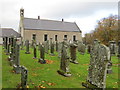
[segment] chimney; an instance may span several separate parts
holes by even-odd
[[[38,16],[38,19],[40,19],[40,16]]]
[[[62,23],[64,21],[63,17],[62,19]]]

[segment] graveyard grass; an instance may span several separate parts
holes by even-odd
[[[82,82],[85,82],[88,74],[88,66],[90,59],[90,55],[86,53],[84,54],[86,55],[82,55],[77,52],[77,59],[79,63],[80,64],[76,64],[70,63],[70,70],[72,74],[72,76],[70,77],[65,77],[57,73],[57,70],[59,70],[60,60],[57,56],[57,52],[55,52],[55,56],[51,56],[47,54],[45,55],[45,59],[47,60],[54,61],[49,64],[42,64],[38,63],[38,59],[32,59],[33,57],[33,50],[31,47],[30,50],[31,54],[25,54],[25,50],[21,50],[20,53],[20,65],[24,65],[28,70],[28,84],[29,88],[33,88],[35,87],[42,86],[46,88],[86,88],[82,86]],[[13,66],[12,68],[9,64],[9,61],[7,60],[8,56],[4,54],[4,48],[2,51],[2,88],[16,88],[17,84],[19,84],[21,80],[21,74],[16,74],[12,72]],[[118,88],[118,60],[116,56],[112,56],[112,61],[113,65],[112,67],[113,73],[111,74],[107,74],[106,81],[106,87],[109,88]],[[37,57],[39,57],[39,53],[37,49]],[[1,45],[0,48],[2,47]]]

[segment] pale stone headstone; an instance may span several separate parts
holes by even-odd
[[[42,64],[45,64],[46,63],[45,56],[45,51],[43,43],[40,47],[40,57],[38,62]]]
[[[106,88],[106,75],[107,71],[108,63],[110,59],[110,51],[108,47],[104,45],[100,44],[98,43],[100,42],[95,42],[90,55],[90,63],[88,73],[87,81],[84,83],[82,83],[82,85],[88,88],[92,89],[99,88],[103,89]]]
[[[25,54],[30,54],[29,49],[29,40],[26,40],[26,50]]]
[[[78,64],[77,60],[76,59],[76,52],[77,44],[73,43],[71,43],[70,46],[70,54],[71,58],[70,62],[75,63],[73,64]]]
[[[18,44],[16,44],[15,51],[15,58],[14,62],[13,69],[17,75],[18,74],[21,73],[20,58],[20,45]]]
[[[21,66],[21,87],[25,89],[26,87],[27,89],[27,84],[28,72],[27,68],[26,68],[23,66]]]
[[[115,54],[116,50],[115,52],[116,48],[116,44],[115,41],[109,41],[109,46],[111,55],[115,55]]]
[[[84,55],[85,51],[85,47],[86,48],[84,44],[82,42],[78,41],[78,52],[80,52],[80,54]]]
[[[63,41],[62,44],[61,58],[60,66],[60,70],[57,71],[58,73],[67,77],[71,76],[71,74],[69,70],[69,61],[70,63],[69,59],[70,57],[68,55],[67,51],[67,47],[65,43],[65,41]]]

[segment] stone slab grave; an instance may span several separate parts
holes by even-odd
[[[26,67],[22,66],[21,67],[21,81],[20,85],[17,86],[17,89],[23,89],[24,90],[25,89],[26,90],[27,86],[28,73],[28,71]]]
[[[41,44],[40,47],[40,57],[38,61],[38,62],[42,64],[46,64],[45,55],[45,49],[43,44]]]
[[[55,55],[54,52],[54,41],[53,43],[52,38],[50,38],[50,55],[54,56]]]
[[[62,75],[68,77],[72,76],[71,75],[69,68],[69,62],[70,64],[69,58],[71,57],[68,56],[67,49],[68,48],[66,44],[65,45],[65,41],[63,41],[62,44],[61,57],[60,64],[60,68],[57,72]]]
[[[106,78],[108,63],[110,59],[110,51],[108,47],[99,43],[100,42],[96,41],[93,46],[92,51],[91,49],[90,59],[90,63],[88,71],[88,76],[86,82],[84,82],[81,84],[87,88],[93,89],[94,90],[94,89],[96,90],[99,89],[97,88],[102,89],[106,88]]]
[[[21,50],[24,50],[24,41],[21,41]]]
[[[70,46],[70,54],[71,58],[70,57],[71,60],[69,61],[75,64],[78,64],[78,60],[77,62],[76,58],[77,60],[76,55],[77,44],[75,43],[71,43]]]
[[[48,40],[43,43],[45,48],[45,53],[47,53],[48,55],[49,51],[49,41]]]
[[[10,65],[13,66],[15,62],[15,54],[16,50],[15,52],[16,48],[16,45],[17,39],[14,35],[14,37],[12,37],[12,41],[13,39],[12,44],[14,45],[11,45],[11,51],[10,56],[11,60],[10,61]]]
[[[116,53],[116,45],[115,41],[109,41],[109,46],[111,55],[115,55]]]
[[[37,57],[37,48],[35,42],[33,45],[33,52],[34,56],[33,59],[36,59]]]
[[[61,58],[61,54],[62,46],[62,42],[59,42],[58,45],[58,57]]]
[[[118,55],[117,55],[120,60],[120,39],[118,42]]]
[[[56,41],[55,48],[56,48],[56,52],[58,52],[58,41]]]
[[[30,54],[29,47],[29,40],[26,40],[26,50],[25,54]]]
[[[14,72],[17,74],[21,73],[20,58],[20,45],[18,44],[16,44],[15,49],[15,59],[13,67]]]
[[[14,41],[13,43],[14,39],[14,36],[9,37],[11,38],[10,41],[10,47],[11,45],[10,50],[10,54],[8,58],[9,62],[12,58],[13,52]]]
[[[78,52],[80,52],[80,54],[84,55],[86,47],[85,46],[81,41],[78,41]]]

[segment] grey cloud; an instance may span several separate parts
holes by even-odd
[[[59,18],[57,17],[62,17],[66,18],[67,16],[67,18],[72,16],[73,17],[81,17],[79,18],[85,17],[91,15],[100,10],[104,10],[117,9],[117,2],[88,2],[84,3],[86,2],[82,3],[84,2],[81,2],[77,3],[71,3],[59,4],[49,8],[49,10],[48,10],[46,15],[49,17],[54,17]]]

